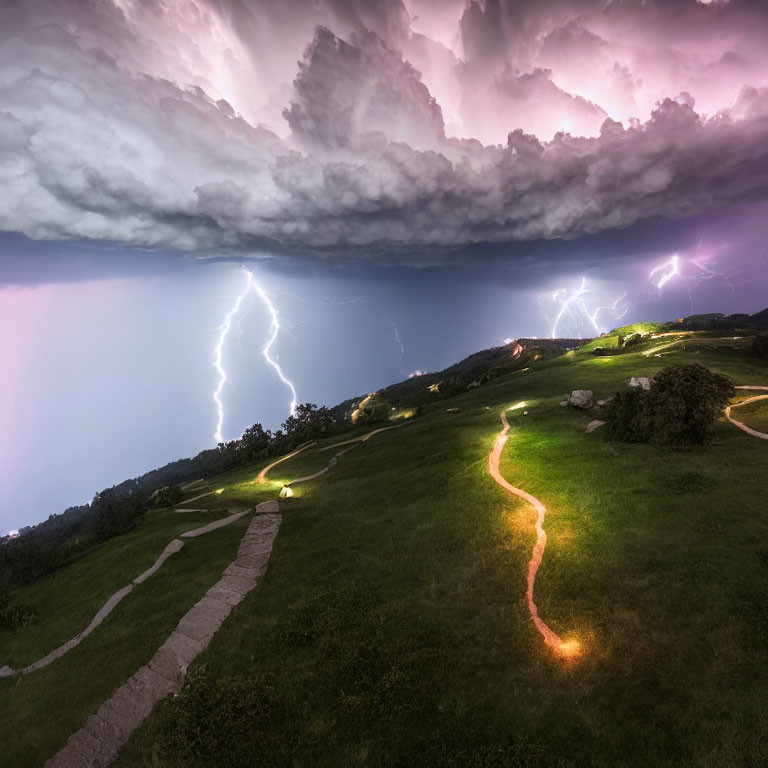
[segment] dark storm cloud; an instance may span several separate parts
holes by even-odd
[[[404,263],[443,261],[475,244],[579,237],[654,217],[679,217],[734,202],[763,199],[768,187],[768,93],[762,81],[766,56],[754,43],[766,22],[760,6],[741,0],[716,8],[691,2],[652,3],[543,0],[538,4],[393,2],[247,3],[230,2],[52,3],[31,1],[8,4],[0,37],[0,228],[40,239],[79,238],[143,248],[168,248],[200,253],[263,250],[340,260],[382,260]],[[595,71],[595,92],[588,97],[569,90],[569,71],[581,67]],[[704,112],[680,84],[700,87],[705,104],[730,93],[719,110]],[[648,82],[665,97],[646,107]],[[707,84],[690,75],[693,63],[707,69]],[[620,38],[633,54],[617,59]],[[571,130],[551,136],[553,125]]]

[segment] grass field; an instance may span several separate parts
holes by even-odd
[[[733,417],[747,426],[755,430],[768,434],[768,399],[747,404],[731,412]],[[758,392],[752,392],[751,395],[758,395]]]
[[[163,703],[123,750],[119,766],[606,766],[758,767],[768,762],[768,511],[766,500],[768,445],[721,420],[709,447],[682,454],[609,442],[601,431],[584,435],[586,423],[600,416],[558,406],[571,389],[590,388],[601,398],[670,363],[695,361],[732,375],[739,384],[768,385],[768,367],[749,359],[742,350],[699,340],[672,347],[660,357],[644,355],[658,341],[642,345],[629,356],[592,357],[588,348],[530,367],[428,409],[424,416],[348,451],[328,474],[302,486],[282,504],[283,522],[265,578],[231,616],[195,665],[200,695]],[[39,766],[110,692],[149,657],[178,620],[233,556],[247,519],[190,543],[143,586],[136,589],[86,642],[49,668],[19,680],[0,680],[0,735],[14,766]],[[150,564],[171,537],[219,513],[151,513],[135,531],[109,543],[19,596],[36,607],[42,619],[22,635],[0,639],[0,663],[21,663],[51,649],[84,623],[105,597]],[[542,618],[565,639],[578,638],[584,653],[573,662],[551,655],[532,625],[525,603],[525,571],[535,537],[533,509],[506,494],[487,474],[487,457],[500,426],[499,410],[522,400],[527,406],[509,414],[512,430],[500,464],[505,478],[545,502],[548,541],[535,592]],[[284,481],[320,470],[333,453],[316,446],[274,469],[266,485],[256,485],[257,466],[216,478],[206,489],[224,489],[191,504],[196,507],[244,506],[275,496]],[[767,411],[747,415],[748,405],[733,414],[753,426]]]

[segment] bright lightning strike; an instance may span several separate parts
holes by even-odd
[[[395,342],[399,345],[400,349],[400,372],[403,373],[404,355],[404,346],[403,344],[397,328],[396,321],[393,321],[391,325],[393,327],[395,335]]]
[[[675,276],[680,273],[679,263],[680,259],[676,253],[667,261],[662,264],[657,266],[652,269],[649,275],[649,281],[658,289],[660,289]]]
[[[609,306],[600,306],[593,310],[588,309],[587,299],[594,291],[587,289],[587,279],[583,275],[577,289],[570,292],[566,289],[558,289],[551,295],[551,300],[560,305],[552,326],[551,333],[551,338],[557,338],[559,331],[560,326],[565,324],[568,319],[577,330],[577,334],[581,339],[583,327],[588,324],[598,335],[604,331],[599,322],[600,316],[605,313],[609,313],[614,321],[621,319],[627,314],[629,308],[626,304],[626,292]],[[620,307],[625,302],[624,309]]]
[[[217,413],[217,424],[214,438],[217,444],[223,442],[222,432],[224,417],[224,408],[221,396],[227,380],[227,375],[222,363],[223,345],[231,329],[233,319],[238,313],[245,298],[252,286],[253,276],[250,271],[246,271],[247,277],[246,287],[237,297],[232,307],[225,317],[224,321],[220,327],[220,333],[215,349],[214,365],[219,375],[217,386],[213,394],[213,399],[216,405]]]
[[[296,391],[294,385],[284,374],[278,362],[270,356],[270,351],[276,340],[281,329],[278,313],[267,295],[260,286],[254,284],[254,288],[269,310],[271,317],[271,330],[272,334],[269,340],[262,350],[262,354],[267,362],[273,369],[281,380],[290,390],[291,394],[290,415],[294,415],[296,410],[297,400]]]
[[[253,273],[248,270],[244,270],[247,276],[246,285],[242,292],[238,295],[220,327],[220,332],[215,349],[214,366],[219,374],[219,378],[213,396],[217,412],[217,424],[214,438],[218,444],[224,441],[222,432],[224,417],[224,407],[222,397],[224,387],[228,379],[226,371],[223,365],[223,349],[225,341],[232,328],[233,321],[240,311],[243,302],[250,291],[254,290],[265,304],[270,314],[271,320],[271,335],[266,344],[262,349],[262,353],[269,366],[274,370],[279,378],[289,389],[291,393],[290,415],[294,415],[297,403],[297,397],[294,385],[284,374],[280,365],[270,354],[272,348],[282,327],[279,321],[279,314],[264,290],[254,282]]]

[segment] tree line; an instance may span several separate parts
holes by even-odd
[[[20,529],[19,538],[0,538],[0,589],[12,589],[29,583],[54,570],[96,545],[128,531],[152,504],[151,496],[156,491],[167,486],[176,486],[200,479],[206,479],[235,468],[289,452],[305,442],[336,434],[349,428],[343,417],[327,408],[307,403],[297,406],[294,414],[288,417],[277,431],[266,430],[259,422],[248,428],[239,439],[219,443],[216,448],[204,450],[194,457],[175,461],[97,493],[89,504],[74,506],[36,525]]]

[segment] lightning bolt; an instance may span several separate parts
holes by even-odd
[[[649,275],[649,280],[654,287],[659,290],[675,276],[680,273],[680,257],[676,254],[662,264],[657,266],[652,269]]]
[[[699,286],[716,278],[722,281],[723,285],[733,292],[742,285],[762,285],[762,281],[755,279],[742,279],[734,281],[737,277],[746,273],[752,273],[751,277],[756,277],[762,266],[756,265],[728,272],[719,271],[717,268],[719,261],[711,259],[711,255],[717,255],[723,251],[722,246],[716,246],[704,247],[702,237],[696,250],[704,253],[694,258],[681,259],[678,254],[674,254],[666,261],[653,268],[649,274],[649,281],[660,297],[663,287],[674,278],[679,277],[686,286],[690,304],[690,312],[694,312],[694,292]],[[688,269],[683,269],[684,264]]]
[[[237,296],[219,329],[220,333],[214,350],[214,365],[219,377],[213,397],[216,406],[217,422],[214,438],[217,444],[224,441],[222,432],[225,413],[222,398],[224,387],[228,380],[227,374],[223,364],[223,350],[225,342],[232,328],[234,319],[238,314],[245,299],[252,289],[256,292],[268,309],[271,319],[270,338],[262,349],[262,353],[268,365],[272,368],[279,378],[289,389],[291,393],[290,415],[294,415],[297,403],[297,397],[294,384],[287,378],[277,360],[273,359],[270,353],[282,327],[279,321],[279,314],[266,293],[254,280],[253,273],[249,270],[243,270],[247,276],[245,288]]]
[[[219,375],[217,386],[213,394],[213,399],[215,403],[217,412],[217,424],[214,438],[217,444],[223,442],[222,432],[224,417],[224,406],[221,398],[224,386],[227,381],[227,375],[222,363],[224,343],[231,329],[233,319],[238,313],[245,298],[252,286],[253,276],[251,272],[246,270],[247,277],[246,288],[237,296],[233,305],[227,314],[222,324],[219,328],[220,334],[215,348],[214,365]]]
[[[279,363],[270,356],[270,351],[277,339],[281,327],[279,321],[279,315],[276,309],[263,289],[255,283],[253,287],[269,310],[271,318],[271,336],[267,343],[262,350],[262,354],[267,362],[273,369],[282,382],[288,387],[291,393],[290,415],[293,416],[296,410],[297,400],[296,390],[293,384],[284,374]]]
[[[398,332],[397,326],[394,320],[391,325],[394,330],[396,343],[400,346],[400,373],[404,372],[403,371],[404,357],[404,346]]]
[[[557,338],[559,326],[567,315],[571,319],[578,331],[579,339],[586,320],[598,336],[605,329],[600,325],[599,320],[601,313],[610,312],[614,320],[622,319],[630,309],[628,305],[621,311],[620,306],[626,298],[626,292],[608,306],[600,306],[590,312],[585,297],[595,292],[588,289],[586,277],[582,276],[579,286],[574,292],[563,288],[556,290],[552,295],[551,300],[561,304],[553,323],[551,331],[551,338]]]

